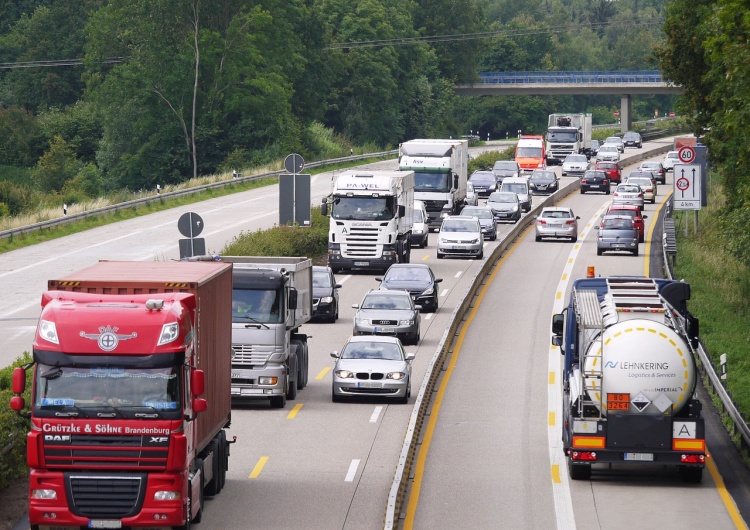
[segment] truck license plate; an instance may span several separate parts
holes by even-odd
[[[654,458],[652,453],[624,453],[624,460],[631,461],[653,461]]]
[[[367,266],[369,266],[369,262],[365,261],[355,261],[354,264],[354,266],[362,267]]]
[[[89,520],[88,525],[89,528],[106,529],[117,529],[122,528],[122,522],[119,520]]]

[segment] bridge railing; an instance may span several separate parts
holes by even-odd
[[[518,84],[541,83],[568,84],[595,83],[665,83],[660,70],[639,70],[637,71],[541,71],[519,72],[479,72],[479,83],[498,84]]]

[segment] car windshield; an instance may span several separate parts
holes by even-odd
[[[419,267],[394,267],[389,269],[384,277],[383,281],[387,282],[392,281],[430,281],[430,274],[427,268]]]
[[[600,163],[598,164],[597,165],[597,169],[614,169],[617,167],[616,164],[612,163]]]
[[[610,210],[610,213],[613,214],[625,216],[636,217],[638,213],[636,210],[632,209],[621,209],[617,208],[619,209],[614,209]]]
[[[639,186],[651,186],[652,184],[649,178],[644,178],[638,177],[640,178],[629,178],[628,180],[628,184],[635,184]]]
[[[341,355],[341,359],[369,359],[392,360],[398,361],[404,359],[401,349],[396,343],[373,342],[349,342],[345,347]]]
[[[494,219],[492,212],[488,209],[482,208],[464,208],[461,213],[461,215],[467,215],[476,217],[480,219]]]
[[[519,194],[527,194],[528,192],[527,186],[525,184],[517,183],[504,183],[502,186],[503,191],[512,192]]]
[[[330,274],[325,271],[313,271],[313,287],[329,288],[331,285]]]
[[[542,158],[542,147],[518,147],[516,153],[516,157],[527,158]]]
[[[411,309],[410,300],[411,300],[410,296],[398,296],[378,294],[366,295],[361,307],[363,309],[380,309],[407,310]]]
[[[413,222],[418,223],[424,223],[425,221],[423,214],[423,211],[420,209],[416,209],[414,210],[413,211]]]
[[[494,170],[504,170],[517,171],[518,167],[516,162],[496,161],[493,167]]]
[[[492,193],[488,199],[488,202],[499,203],[516,203],[518,199],[516,193]]]
[[[546,179],[544,180],[552,179],[552,180],[556,178],[556,174],[554,172],[550,171],[534,171],[531,176],[530,179]]]
[[[464,220],[447,220],[443,222],[441,230],[443,232],[478,232],[479,230],[476,221]]]
[[[640,187],[636,185],[621,185],[617,187],[616,192],[621,193],[623,192],[628,193],[636,193],[640,192]]]
[[[549,210],[547,211],[543,211],[540,217],[549,218],[561,219],[566,218],[572,218],[571,212],[560,210]]]
[[[566,158],[564,162],[569,163],[586,163],[588,159],[587,158],[586,156],[582,155],[571,155],[567,157]]]
[[[497,180],[493,173],[476,173],[471,176],[470,180],[472,183],[484,185],[491,184],[495,184]]]
[[[658,163],[650,163],[646,162],[641,164],[641,168],[656,169],[658,169],[660,164]]]
[[[637,140],[639,138],[639,134],[631,132],[627,133],[624,134],[623,139],[633,139]]]
[[[677,159],[678,157],[678,152],[670,152],[668,153],[667,154],[667,158],[672,158]]]
[[[613,152],[617,151],[617,147],[613,145],[605,145],[600,148],[600,152]]]
[[[601,179],[605,178],[605,173],[601,171],[590,171],[585,173],[584,178],[589,179]]]
[[[607,137],[605,141],[605,143],[611,143],[616,144],[621,143],[622,139],[618,137]]]

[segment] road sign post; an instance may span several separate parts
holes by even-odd
[[[682,164],[692,164],[696,158],[696,154],[695,149],[691,146],[681,146],[678,151],[678,158]]]

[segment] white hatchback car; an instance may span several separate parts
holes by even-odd
[[[571,154],[566,157],[562,165],[562,176],[582,176],[585,171],[589,169],[590,165],[587,155],[575,154]]]
[[[599,149],[596,156],[596,161],[620,162],[620,152],[619,148],[615,145],[611,144],[603,144]]]
[[[472,257],[479,259],[483,259],[483,249],[484,239],[479,221],[475,216],[449,216],[443,220],[438,237],[437,254],[437,258],[441,259],[447,256]]]
[[[675,163],[679,163],[678,151],[669,151],[665,156],[664,161],[663,159],[662,165],[666,171],[673,171]]]

